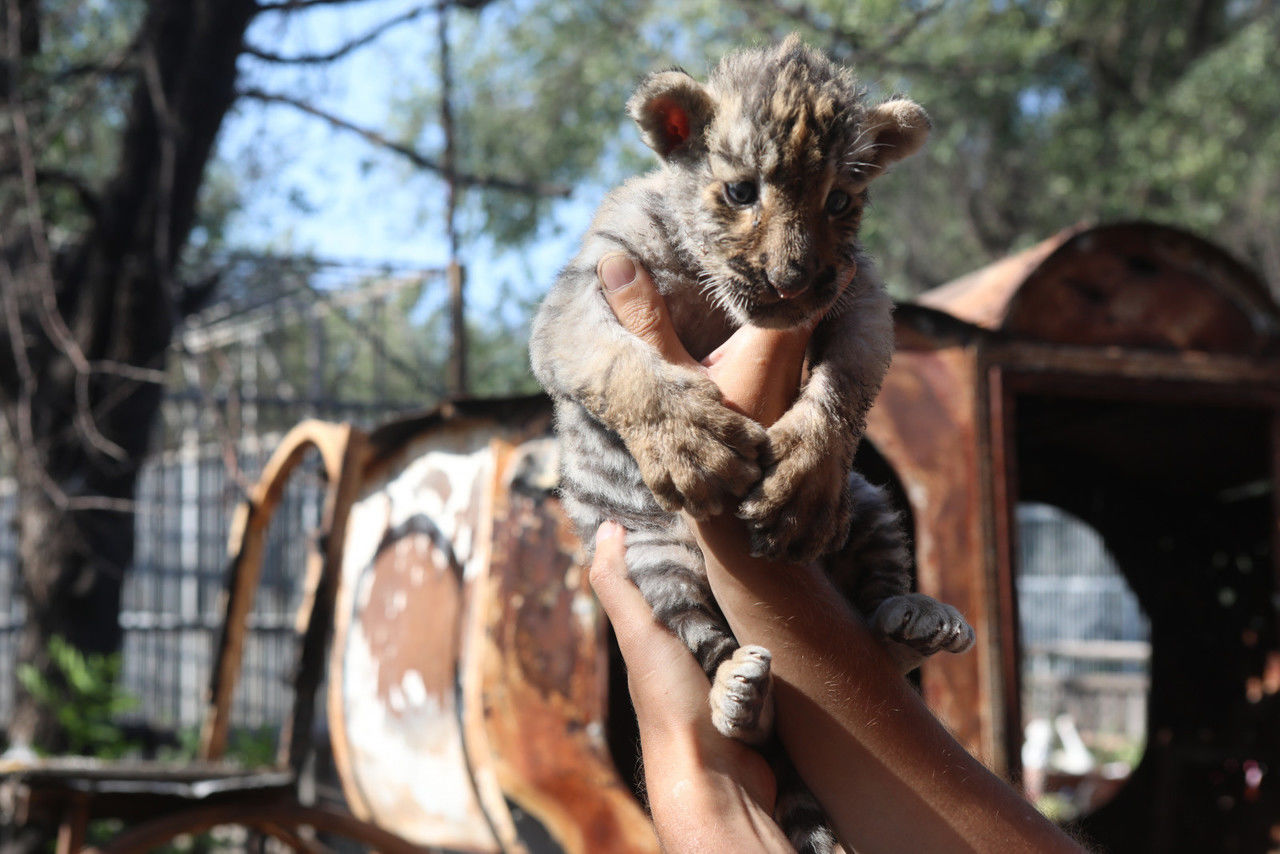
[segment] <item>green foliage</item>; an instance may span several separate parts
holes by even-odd
[[[49,222],[56,224],[51,235],[55,242],[87,225],[87,212],[79,194],[81,189],[100,191],[118,160],[131,83],[122,70],[127,67],[127,54],[142,16],[144,3],[134,0],[106,4],[92,0],[63,0],[48,4],[41,17],[41,48],[21,71],[19,93],[27,121],[33,130],[32,148],[44,178],[41,182],[42,205]],[[12,181],[4,190],[15,190]]]
[[[256,728],[237,728],[230,731],[225,757],[247,768],[271,766],[276,760],[278,733],[274,727],[258,727]]]
[[[19,681],[36,700],[52,712],[65,734],[70,753],[117,759],[133,749],[116,722],[117,716],[137,706],[137,700],[118,687],[120,655],[84,654],[61,637],[53,636],[47,649],[54,668],[54,676],[48,676],[31,664],[20,665],[17,674]]]
[[[1132,0],[1022,0],[1016,3],[958,0],[894,0],[706,3],[511,0],[490,4],[454,41],[459,70],[457,110],[465,169],[572,185],[582,198],[651,162],[622,111],[627,96],[645,71],[678,64],[699,75],[732,45],[775,39],[793,30],[858,68],[876,98],[904,91],[928,108],[936,125],[930,146],[877,183],[864,237],[893,287],[904,295],[947,280],[1080,221],[1149,218],[1189,227],[1237,251],[1273,281],[1280,280],[1280,128],[1280,10],[1268,0],[1173,0],[1156,4]],[[545,235],[562,210],[542,199],[487,192],[467,194],[484,234],[508,246]],[[430,145],[438,92],[428,87],[404,98],[405,137]]]

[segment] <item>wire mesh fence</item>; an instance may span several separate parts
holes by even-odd
[[[1044,808],[1067,818],[1104,801],[1133,768],[1145,748],[1151,647],[1149,621],[1098,533],[1082,521],[1052,506],[1027,503],[1017,507],[1019,554],[1017,586],[1021,641],[1022,720],[1026,729],[1021,761],[1028,795]]]
[[[1082,731],[1102,740],[1117,737],[1140,743],[1144,736],[1150,650],[1150,623],[1101,538],[1085,523],[1053,507],[1039,504],[1022,504],[1018,511],[1020,558],[1017,584],[1020,616],[1024,720],[1047,719],[1069,714]]]
[[[266,266],[259,259],[252,268],[255,279],[237,283],[232,294],[186,327],[173,346],[168,389],[153,453],[141,470],[134,502],[135,555],[122,593],[122,688],[139,701],[123,722],[170,734],[198,727],[222,619],[221,600],[226,580],[228,535],[234,510],[287,429],[309,417],[368,427],[436,401],[446,348],[431,340],[430,288],[443,280],[437,271],[320,270],[314,262]],[[243,668],[233,707],[233,726],[252,728],[276,725],[287,716],[292,699],[289,689],[296,652],[294,626],[308,549],[313,548],[326,488],[318,461],[310,459],[294,475],[274,515],[246,639]],[[13,481],[0,477],[0,721],[8,718],[14,703],[14,668],[24,614],[19,591],[16,533],[17,497]]]

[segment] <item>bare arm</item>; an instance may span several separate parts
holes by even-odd
[[[614,523],[604,523],[597,534],[595,559],[590,572],[591,583],[613,624],[621,652],[627,661],[629,686],[639,725],[647,791],[654,823],[666,852],[789,852],[793,850],[771,817],[776,785],[766,761],[752,749],[719,733],[712,725],[706,703],[708,679],[682,642],[654,619],[647,603],[626,575],[623,529]]]
[[[773,652],[778,731],[794,763],[831,818],[840,837],[863,854],[909,850],[937,852],[1077,852],[1082,849],[955,742],[896,671],[887,654],[814,566],[788,565],[750,557],[743,523],[724,515],[696,524],[714,594],[740,642],[762,644]],[[785,410],[792,396],[805,344],[802,335],[747,329],[736,334],[709,369],[727,402],[769,423]],[[609,295],[609,302],[625,326],[630,316],[661,316],[658,294],[640,280],[630,288]],[[649,338],[671,360],[687,359],[661,334]]]

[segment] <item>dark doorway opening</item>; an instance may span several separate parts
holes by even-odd
[[[1008,472],[1011,502],[1036,502],[1058,508],[1096,532],[1150,622],[1150,671],[1145,749],[1122,788],[1080,818],[1083,832],[1113,851],[1266,851],[1264,834],[1280,800],[1263,758],[1277,756],[1276,695],[1263,688],[1276,648],[1275,500],[1273,486],[1275,413],[1267,402],[1196,395],[1196,388],[1142,389],[1142,399],[1117,382],[1100,393],[1045,394],[1040,389],[1059,388],[1043,381],[1018,385],[1006,400],[1012,470]],[[1030,651],[1024,641],[1018,653],[1025,664]]]

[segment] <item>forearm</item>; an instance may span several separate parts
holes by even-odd
[[[881,646],[843,602],[817,567],[799,568],[751,558],[742,547],[745,535],[736,519],[721,516],[697,525],[714,594],[740,642],[761,644],[772,650],[778,732],[790,757],[831,818],[839,835],[862,854],[916,850],[936,852],[1079,851],[1077,847],[953,740],[900,675]]]
[[[724,745],[716,744],[716,750],[707,749],[709,740],[724,739],[717,733],[682,738],[680,733],[655,733],[642,727],[641,740],[650,809],[659,838],[667,854],[702,854],[706,852],[758,852],[762,854],[791,854],[793,850],[768,812],[743,784],[741,767],[724,767]],[[750,750],[742,745],[732,745],[732,749]],[[772,801],[771,791],[765,800]]]

